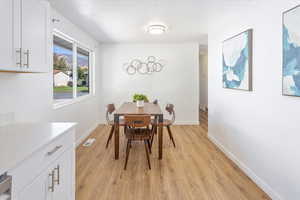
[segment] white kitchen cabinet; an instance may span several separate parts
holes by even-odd
[[[49,12],[48,3],[44,1],[38,0],[22,0],[22,8],[21,6],[22,12],[22,32],[21,36],[22,40],[23,66],[24,70],[27,70],[35,72],[42,72],[47,71],[48,66],[49,62],[48,49],[49,45]]]
[[[7,172],[12,178],[12,200],[75,200],[75,123],[43,123],[41,124],[30,124],[10,125],[6,127],[0,128],[0,157],[4,161],[0,163],[0,173]],[[27,141],[21,144],[20,141]]]
[[[73,165],[74,157],[74,153],[70,150],[68,150],[64,155],[59,158],[55,164],[55,168],[54,168],[56,179],[57,181],[55,183],[53,195],[52,200],[63,200],[61,199],[68,200],[74,200],[74,190],[73,186],[74,180],[73,181],[74,176],[72,175],[74,172],[74,163]]]
[[[19,0],[1,0],[0,3],[0,22],[1,26],[0,37],[0,69],[5,70],[16,70],[17,68],[17,58],[15,57],[17,53],[17,47],[21,48],[20,39],[21,38],[16,37],[16,39],[14,33],[20,31],[15,29],[14,25],[19,22],[16,18],[20,13],[20,7]],[[19,64],[18,67],[20,67]]]
[[[50,185],[52,180],[50,176],[51,173],[51,175],[53,169],[50,169],[50,168],[46,170],[41,174],[30,184],[15,197],[15,199],[22,200],[20,199],[29,200],[52,200],[53,195],[49,190],[49,185]]]
[[[47,72],[49,67],[49,57],[47,56],[49,52],[49,38],[50,34],[49,27],[50,20],[49,13],[49,2],[42,0],[0,0],[0,20],[1,24],[0,41],[1,44],[0,49],[0,71],[19,72]]]
[[[75,200],[73,192],[74,192],[73,183],[73,177],[74,167],[73,163],[74,151],[75,150],[69,149],[49,166],[46,170],[43,170],[41,174],[31,183],[22,190],[17,195],[17,200]]]

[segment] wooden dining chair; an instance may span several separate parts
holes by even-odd
[[[110,140],[111,140],[114,133],[115,127],[114,120],[111,120],[110,117],[114,113],[115,109],[115,105],[113,104],[109,104],[107,105],[106,116],[106,120],[108,125],[111,126],[110,133],[106,143],[106,148],[108,148]],[[124,123],[124,119],[120,119],[119,124],[120,126],[124,126],[125,125]]]
[[[171,130],[171,126],[175,121],[175,114],[174,105],[172,104],[167,104],[165,110],[171,115],[171,119],[164,119],[163,122],[163,126],[167,128],[169,136],[172,142],[174,147],[176,147],[173,135]],[[151,121],[152,127],[152,131],[153,129],[156,134],[157,132],[157,119]],[[152,135],[151,142],[151,147],[154,139],[154,135]]]
[[[144,141],[145,149],[149,168],[151,171],[151,166],[149,153],[151,153],[151,147],[150,142],[152,135],[153,134],[149,128],[148,128],[151,122],[151,116],[149,115],[125,115],[124,119],[127,129],[125,130],[125,134],[127,139],[126,156],[125,164],[124,166],[124,170],[126,170],[129,157],[130,150],[132,146],[132,141]]]

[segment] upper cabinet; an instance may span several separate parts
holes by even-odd
[[[0,41],[1,45],[0,50],[0,71],[23,72],[45,72],[49,71],[49,43],[50,31],[49,2],[42,0],[1,0],[0,15],[0,21],[2,26],[2,30],[0,33]]]
[[[16,66],[15,57],[16,56],[15,51],[18,50],[14,48],[14,46],[18,46],[15,41],[14,38],[14,11],[16,10],[14,7],[15,3],[14,0],[1,0],[0,3],[0,22],[1,26],[0,37],[0,69],[10,68],[11,69]]]
[[[46,71],[45,67],[48,68],[49,63],[48,59],[49,59],[48,53],[49,33],[48,29],[49,27],[49,14],[48,3],[44,1],[34,0],[22,0],[22,22],[21,20],[22,28],[22,38],[23,62],[23,67],[33,71]]]

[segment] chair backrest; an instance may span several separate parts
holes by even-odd
[[[157,105],[158,104],[158,100],[156,98],[153,102],[153,104]]]
[[[148,127],[150,125],[151,121],[151,116],[149,115],[125,115],[124,117],[125,123],[125,125],[133,128],[137,128]]]
[[[172,114],[172,123],[175,122],[175,114],[174,105],[172,104],[167,104],[166,106],[166,110],[171,116]]]
[[[110,115],[115,111],[115,107],[114,104],[109,104],[107,105],[106,118],[107,122],[109,122],[110,121],[109,116]]]

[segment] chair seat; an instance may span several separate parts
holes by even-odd
[[[163,122],[163,126],[169,126],[173,124],[172,120],[164,119]],[[157,124],[155,120],[153,118],[151,121],[151,125],[156,125]]]
[[[125,123],[124,119],[119,119],[119,126],[125,126]],[[114,121],[112,120],[111,119],[108,123],[108,124],[113,126],[114,125]]]
[[[132,140],[147,140],[151,139],[151,133],[150,129],[144,128],[127,128],[125,132],[126,138]]]

